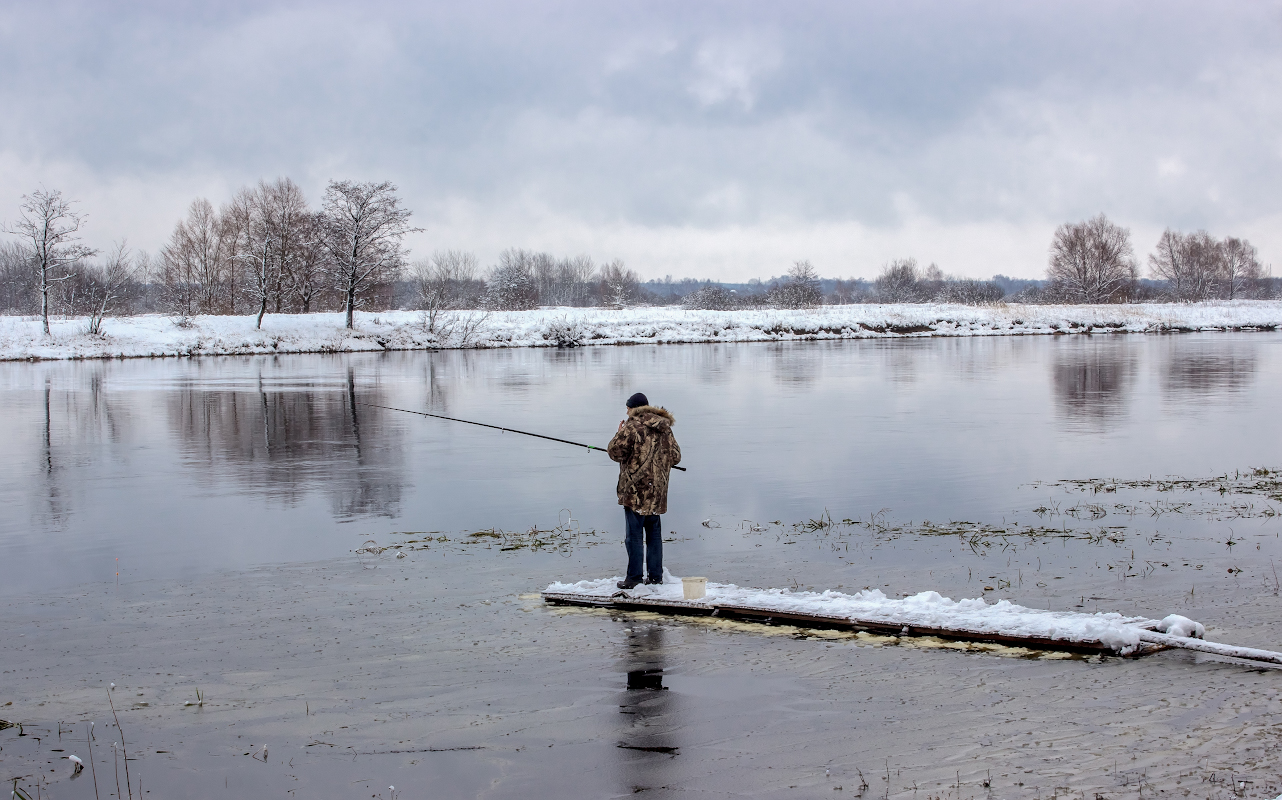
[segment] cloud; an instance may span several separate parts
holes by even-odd
[[[776,69],[782,59],[774,47],[750,37],[734,39],[715,39],[704,42],[697,49],[694,60],[695,73],[687,89],[705,106],[713,106],[733,101],[740,105],[743,110],[751,111],[756,101],[756,83],[759,77]]]
[[[98,247],[121,237],[154,251],[196,195],[222,203],[240,186],[289,174],[317,201],[328,179],[391,179],[426,230],[414,247],[463,246],[490,258],[509,245],[623,258],[647,275],[694,274],[733,279],[779,274],[796,258],[810,258],[827,274],[872,275],[888,258],[913,255],[953,273],[1039,275],[1054,225],[1102,212],[1132,229],[1141,255],[1165,226],[1251,236],[1267,261],[1282,261],[1280,175],[1282,62],[1273,44],[1281,15],[1277,1],[1215,8],[1180,2],[1076,5],[811,3],[799,11],[764,3],[466,4],[207,4],[109,7],[71,2],[0,7],[0,103],[12,112],[0,117],[0,219],[12,218],[20,195],[42,184],[80,198]]]

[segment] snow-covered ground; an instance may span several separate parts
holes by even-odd
[[[638,599],[711,607],[723,606],[810,615],[855,621],[1077,643],[1100,644],[1117,653],[1132,653],[1139,647],[1144,630],[1155,628],[1177,637],[1202,636],[1203,625],[1174,614],[1160,621],[1122,616],[1116,612],[1098,613],[1061,612],[1027,608],[1002,599],[990,604],[983,598],[953,600],[931,590],[900,599],[889,598],[876,588],[849,594],[833,591],[814,592],[783,589],[758,589],[708,582],[704,599],[684,601],[681,580],[665,571],[665,583],[658,585],[641,585],[627,593]],[[549,584],[544,595],[567,596],[606,601],[617,592],[616,583],[621,576],[595,580]]]
[[[369,351],[469,347],[533,347],[659,343],[746,342],[830,339],[1187,331],[1276,329],[1282,325],[1282,301],[1238,301],[1195,304],[1071,306],[1010,305],[985,307],[939,304],[853,305],[801,310],[690,311],[677,307],[610,309],[547,308],[522,312],[454,312],[443,316],[431,331],[421,311],[358,313],[355,330],[346,330],[342,313],[265,316],[261,330],[255,330],[253,316],[199,316],[183,320],[159,314],[106,319],[101,336],[86,334],[87,322],[83,317],[51,320],[52,336],[44,337],[37,317],[0,317],[0,360],[55,359]]]

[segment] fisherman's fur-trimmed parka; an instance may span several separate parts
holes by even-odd
[[[672,432],[674,417],[664,408],[645,405],[628,410],[628,418],[609,444],[607,450],[609,457],[620,464],[620,474],[617,487],[618,503],[641,515],[653,515],[667,513],[667,494],[670,469],[681,461],[681,451]]]

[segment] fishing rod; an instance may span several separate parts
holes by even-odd
[[[499,430],[503,432],[510,432],[581,447],[591,450],[606,452],[603,448],[550,436],[529,432],[478,422],[418,411],[363,402],[359,402],[355,404],[413,414],[450,421],[454,421]],[[673,465],[672,469],[686,471],[686,468]]]

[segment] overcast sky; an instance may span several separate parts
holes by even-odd
[[[444,246],[474,250],[487,265],[507,246],[622,259],[645,277],[689,276],[736,280],[782,274],[793,260],[810,259],[824,276],[874,276],[889,258],[912,256],[957,275],[1041,277],[1054,226],[1103,212],[1132,230],[1137,253],[1143,259],[1164,227],[1248,236],[1268,263],[1282,264],[1282,3],[1141,2],[648,2],[289,3],[249,2],[61,3],[44,1],[0,4],[0,220],[14,218],[21,195],[40,187],[63,189],[89,215],[88,242],[100,248],[121,237],[154,252],[197,195],[220,204],[242,185],[286,175],[299,182],[315,205],[329,179],[392,180],[424,231],[409,242],[418,257]]]

